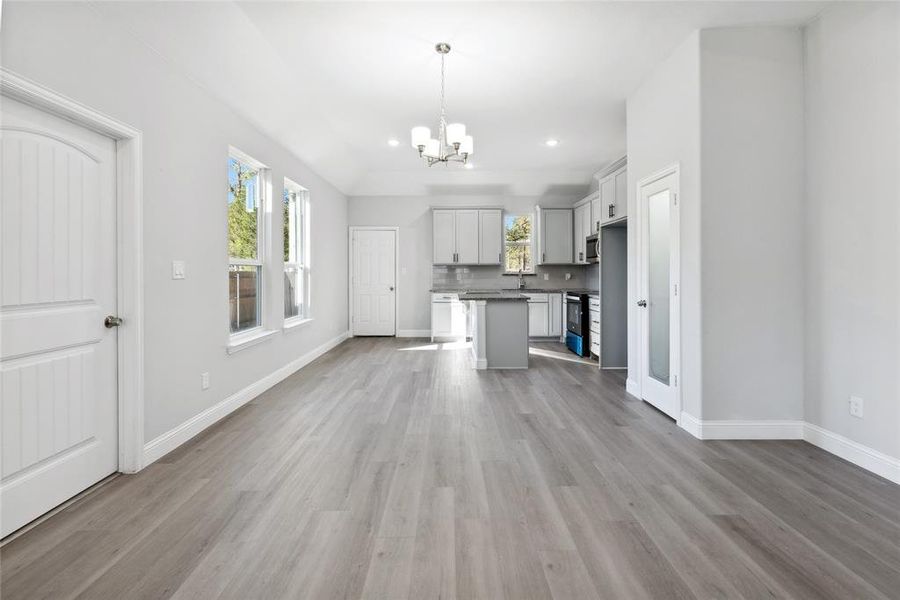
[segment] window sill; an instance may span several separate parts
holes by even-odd
[[[283,330],[288,331],[294,330],[299,328],[304,325],[311,323],[315,319],[311,318],[293,317],[284,321]]]
[[[256,345],[275,335],[279,331],[275,330],[267,330],[260,329],[233,335],[229,338],[229,342],[226,348],[228,354],[232,354]]]
[[[505,272],[500,275],[504,276],[519,276],[519,272]],[[521,273],[521,275],[526,277],[531,276],[535,276],[538,274],[535,272],[525,272]]]

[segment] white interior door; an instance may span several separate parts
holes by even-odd
[[[0,344],[0,444],[2,472],[0,483],[0,527],[3,537],[117,470],[117,334],[104,326],[105,315],[116,315],[116,260],[115,141],[77,125],[4,97],[0,142],[2,233],[2,279],[0,283],[2,340]]]
[[[677,285],[678,281],[678,224],[676,198],[677,175],[673,172],[640,187],[641,267],[641,297],[638,304],[642,313],[641,390],[643,399],[675,419],[679,418],[680,404],[677,392],[678,337]]]
[[[396,309],[396,230],[364,230],[353,230],[352,244],[353,334],[359,336],[395,336]]]

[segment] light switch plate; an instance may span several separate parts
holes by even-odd
[[[185,279],[186,277],[186,265],[185,261],[179,260],[174,260],[172,263],[172,279],[176,280]]]
[[[209,372],[205,372],[201,374],[201,390],[205,390],[209,389],[210,383],[210,377]]]

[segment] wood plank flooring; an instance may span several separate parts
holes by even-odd
[[[622,376],[553,355],[561,347],[543,344],[529,371],[477,372],[468,367],[468,350],[410,340],[356,338],[346,342],[141,473],[118,478],[0,549],[2,600],[51,598],[310,599],[351,598],[398,599],[781,598],[837,599],[900,598],[900,488],[802,442],[699,442],[647,405],[625,395]]]

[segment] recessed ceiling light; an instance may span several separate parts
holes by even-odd
[[[465,169],[469,169],[470,170],[474,168],[474,164],[470,163],[466,163],[464,166]]]
[[[400,144],[399,140],[395,138],[390,138],[387,142],[389,146],[394,147],[398,147]]]
[[[559,140],[552,138],[545,140],[545,145],[549,147],[555,147],[559,144]]]

